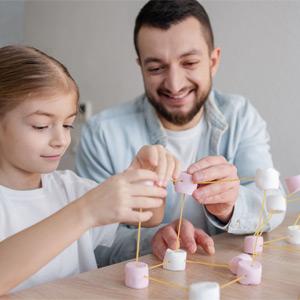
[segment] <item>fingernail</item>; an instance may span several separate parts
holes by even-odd
[[[196,245],[193,243],[189,243],[187,246],[188,251],[191,253],[195,253],[196,249]]]
[[[208,249],[209,254],[214,254],[215,253],[215,249],[214,246],[210,245],[209,244]]]

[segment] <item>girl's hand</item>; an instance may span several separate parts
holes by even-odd
[[[128,170],[120,174],[111,177],[101,184],[83,196],[81,200],[83,200],[84,206],[83,210],[87,221],[88,222],[87,227],[91,227],[114,223],[138,223],[139,221],[144,222],[150,219],[153,214],[151,211],[147,211],[139,212],[139,208],[146,209],[161,207],[163,203],[162,199],[166,197],[166,189],[156,186],[149,186],[145,185],[145,181],[151,181],[155,182],[159,179],[157,175],[154,171],[138,169],[139,170]]]

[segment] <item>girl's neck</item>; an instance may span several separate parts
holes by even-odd
[[[0,168],[0,185],[2,185],[8,188],[16,190],[29,190],[36,189],[40,188],[42,184],[41,179],[41,174],[36,173],[32,174],[25,173],[24,171],[20,170],[15,170],[5,171]]]

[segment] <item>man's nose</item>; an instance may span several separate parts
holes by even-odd
[[[165,82],[164,83],[164,87],[168,90],[170,94],[175,95],[177,94],[184,88],[185,84],[185,77],[184,72],[180,67],[176,66],[170,66],[170,67],[167,73],[166,74]]]

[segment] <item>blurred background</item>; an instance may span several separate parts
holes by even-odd
[[[66,0],[56,1],[52,0],[28,1],[0,0],[0,46],[15,43],[22,43],[37,47],[60,60],[66,65],[79,85],[81,93],[81,102],[86,110],[86,115],[80,117],[73,133],[73,142],[60,167],[74,169],[74,158],[82,124],[91,115],[107,107],[132,99],[143,92],[143,85],[133,46],[133,28],[136,15],[146,1],[124,0],[86,0],[78,1]],[[282,177],[300,174],[300,152],[299,127],[300,97],[298,87],[300,83],[300,1],[285,0],[280,1],[270,0],[259,1],[253,0],[212,0],[208,1],[200,1],[206,9],[211,19],[217,46],[222,48],[221,66],[214,82],[214,87],[223,92],[241,94],[250,99],[268,124],[268,129],[271,135],[271,144],[274,162]]]

